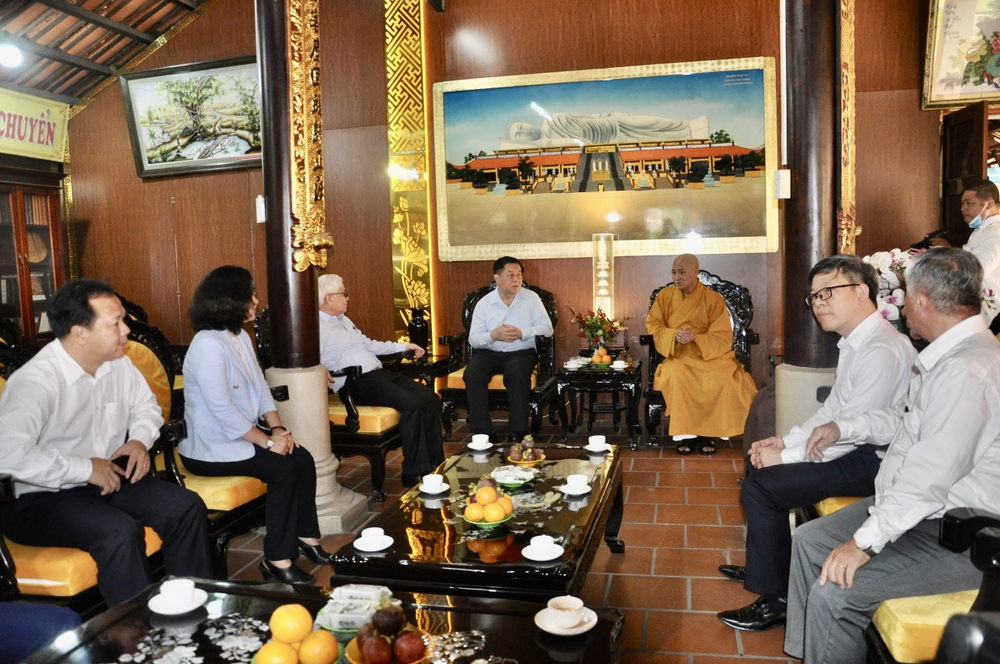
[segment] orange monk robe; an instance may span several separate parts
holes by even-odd
[[[710,437],[728,437],[742,434],[750,405],[757,390],[752,379],[737,360],[732,349],[733,333],[726,304],[719,294],[698,282],[692,293],[686,297],[675,285],[662,289],[650,310],[646,322],[647,331],[653,335],[656,349],[665,358],[658,367],[654,379],[654,388],[662,392],[665,400],[670,435],[692,434]],[[695,333],[695,342],[682,344],[675,340],[675,330],[687,324]]]

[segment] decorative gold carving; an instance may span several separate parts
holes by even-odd
[[[841,0],[841,177],[841,199],[838,214],[838,238],[837,245],[839,253],[856,254],[856,238],[863,232],[856,222],[856,174],[855,151],[856,129],[855,68],[855,17],[854,0]]]
[[[323,166],[320,61],[319,8],[318,0],[289,0],[286,32],[288,36],[289,102],[290,119],[289,144],[291,159],[290,185],[291,189],[292,244],[295,270],[301,272],[312,266],[323,268],[327,265],[327,249],[333,246],[332,237],[326,232],[324,174]]]
[[[431,304],[429,197],[427,186],[427,133],[426,128],[422,20],[422,0],[385,0],[387,91],[390,193],[393,211],[392,230],[394,293],[397,338],[405,336],[413,307],[427,307]]]

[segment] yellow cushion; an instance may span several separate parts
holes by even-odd
[[[0,395],[1,397],[3,393],[6,385],[6,379],[4,379],[1,375],[0,377]]]
[[[175,451],[175,458],[179,469],[184,476],[184,483],[186,488],[198,494],[205,503],[208,511],[228,511],[245,504],[266,493],[266,484],[259,479],[245,476],[233,476],[207,477],[194,474],[185,468],[181,460],[179,452]],[[155,460],[155,464],[158,470],[164,470],[164,462],[162,454],[158,454]]]
[[[97,567],[93,558],[81,549],[58,547],[38,547],[19,544],[4,538],[16,566],[16,577],[20,591],[24,594],[65,597],[71,597],[97,584]],[[150,527],[145,527],[146,554],[151,555],[160,549],[162,543],[158,535]]]
[[[151,349],[137,342],[128,340],[125,352],[137,369],[142,373],[162,410],[164,421],[169,421],[171,406],[171,389],[166,372],[162,364]]]
[[[820,517],[826,516],[835,512],[856,502],[862,498],[859,497],[829,497],[814,504],[814,508]]]
[[[183,373],[175,374],[173,385],[173,390],[183,392],[184,388],[184,377]]]
[[[359,433],[378,434],[398,425],[400,417],[399,411],[389,407],[375,406],[358,406],[359,422]],[[347,420],[347,410],[337,394],[329,396],[329,419],[334,425],[342,426]]]
[[[465,389],[464,374],[465,366],[458,370],[450,373],[447,377],[447,387],[454,389]],[[493,390],[503,390],[505,387],[502,374],[498,374],[493,376],[488,385],[488,389]],[[537,384],[537,369],[531,374],[531,389],[535,388]]]
[[[978,589],[930,596],[898,598],[883,602],[873,616],[873,622],[894,659],[902,664],[909,664],[934,660],[946,623],[953,615],[968,613],[978,594]]]

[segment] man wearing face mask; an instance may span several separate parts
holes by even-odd
[[[1000,192],[995,184],[988,180],[981,180],[974,183],[964,191],[961,200],[961,211],[963,218],[973,231],[964,249],[975,255],[982,265],[984,274],[984,291],[992,290],[996,295],[992,297],[983,297],[982,312],[988,324],[1000,313]]]

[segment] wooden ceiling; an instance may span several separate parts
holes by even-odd
[[[207,0],[0,0],[0,41],[7,40],[19,47],[24,55],[24,62],[17,68],[0,68],[0,87],[71,104],[75,104],[143,50]]]

